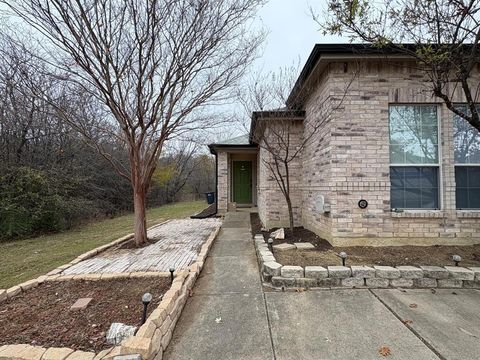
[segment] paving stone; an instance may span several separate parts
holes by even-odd
[[[367,266],[351,266],[352,274],[353,277],[360,278],[370,278],[375,277],[375,269],[372,268]]]
[[[294,278],[288,278],[276,276],[273,276],[271,280],[273,286],[278,287],[294,287],[296,284],[296,279]]]
[[[468,267],[468,269],[472,270],[474,272],[475,276],[475,280],[479,280],[480,282],[480,267]]]
[[[417,288],[434,288],[438,286],[437,281],[438,280],[433,278],[429,278],[423,277],[425,278],[413,279],[413,286]]]
[[[301,243],[296,243],[294,244],[297,250],[311,250],[315,249],[314,245],[308,242],[302,242],[304,243],[299,242]]]
[[[53,348],[48,348],[42,357],[42,360],[65,360],[70,354],[74,352],[74,350],[66,347],[60,348],[54,347],[56,348],[51,347]]]
[[[277,251],[285,251],[292,250],[296,249],[295,245],[286,243],[282,243],[284,244],[273,245],[273,249]]]
[[[308,288],[317,287],[317,279],[311,278],[297,278],[296,281],[296,286],[299,287],[304,288]]]
[[[400,278],[396,279],[391,279],[390,281],[390,285],[393,287],[405,288],[409,288],[413,287],[414,281],[413,283],[413,279],[403,278]]]
[[[37,279],[34,279],[27,281],[19,285],[21,287],[22,291],[26,291],[27,290],[38,286],[38,282]]]
[[[306,266],[305,269],[305,277],[308,278],[320,279],[327,278],[328,276],[328,270],[325,268],[321,266]]]
[[[450,275],[448,276],[452,279],[461,280],[474,280],[475,278],[475,274],[473,271],[463,267],[453,266],[445,266],[445,270],[446,268],[448,270]]]
[[[304,271],[303,267],[299,266],[292,266],[288,265],[286,266],[282,266],[281,271],[281,275],[282,277],[291,278],[300,278],[304,277]]]
[[[93,299],[94,298],[79,298],[70,308],[70,310],[83,310],[87,308],[87,307]]]
[[[274,256],[272,255],[268,256],[264,256],[262,257],[262,261],[263,263],[270,262],[276,262],[276,260]]]
[[[341,285],[344,287],[363,287],[365,286],[365,282],[364,278],[356,277],[348,277],[350,278],[345,278],[341,280]]]
[[[390,279],[395,279],[400,277],[400,270],[390,266],[377,266],[377,265],[373,267],[376,271],[376,276],[377,278]]]
[[[6,299],[7,299],[7,291],[4,289],[0,289],[0,301],[2,301]]]
[[[265,262],[263,265],[263,271],[267,274],[273,276],[280,276],[281,272],[282,265],[274,261],[268,261],[270,262]]]
[[[389,281],[388,279],[380,278],[368,278],[366,279],[365,279],[367,288],[368,287],[375,288],[385,288],[389,287]]]
[[[449,272],[445,268],[437,266],[420,266],[424,273],[424,277],[428,278],[437,279],[445,279],[449,278]]]
[[[422,269],[417,267],[411,266],[396,266],[397,269],[400,270],[401,277],[407,279],[415,279],[422,278],[424,277],[424,273]]]
[[[332,278],[341,278],[339,279],[350,277],[351,275],[351,270],[349,267],[343,266],[328,266],[328,276]]]
[[[463,282],[462,280],[454,279],[439,279],[438,282],[438,287],[443,288],[461,288],[463,284]]]

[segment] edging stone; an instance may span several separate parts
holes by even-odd
[[[393,267],[389,266],[366,266],[362,265],[344,266],[308,266],[304,268],[300,266],[285,266],[277,262],[274,255],[261,235],[255,235],[254,240],[258,263],[261,270],[263,281],[278,289],[291,288],[387,288],[434,288],[438,287],[447,288],[480,288],[480,267],[432,266],[414,266],[406,265]]]

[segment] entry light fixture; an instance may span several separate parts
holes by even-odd
[[[142,325],[145,323],[147,314],[147,309],[149,304],[152,300],[152,294],[147,292],[142,296],[143,310],[141,325]]]
[[[345,266],[346,260],[348,256],[346,252],[342,251],[343,252],[340,252],[338,256],[342,259],[342,265]]]
[[[454,255],[453,254],[452,259],[455,264],[455,266],[458,266],[459,262],[461,262],[462,259],[460,255]]]

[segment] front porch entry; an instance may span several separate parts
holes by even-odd
[[[238,206],[246,205],[250,205],[253,203],[252,194],[252,187],[253,183],[252,174],[252,161],[233,161],[233,200]]]

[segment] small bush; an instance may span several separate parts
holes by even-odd
[[[77,187],[74,180],[59,179],[53,174],[47,172],[26,167],[21,167],[8,170],[0,179],[0,240],[24,237],[38,233],[64,230],[70,227],[79,219],[88,217],[88,213],[95,212],[93,204],[88,200],[82,198],[73,193]]]

